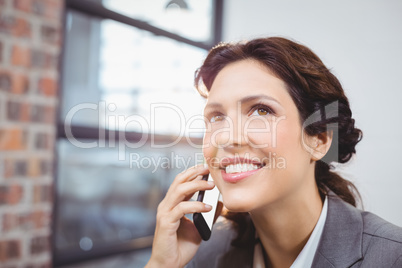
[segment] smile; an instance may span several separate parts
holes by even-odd
[[[262,163],[243,158],[225,158],[221,163],[221,174],[224,181],[231,183],[235,183],[240,181],[256,173],[264,166]]]
[[[226,166],[225,171],[225,172],[230,174],[237,173],[245,172],[255,170],[261,168],[261,166],[259,165],[243,163],[244,164],[235,164]]]

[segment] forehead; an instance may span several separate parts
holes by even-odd
[[[246,60],[238,61],[225,66],[217,75],[210,89],[208,101],[215,101],[226,102],[238,99],[251,94],[254,95],[266,95],[275,98],[284,100],[291,98],[286,88],[286,83],[274,75],[268,68],[257,61],[249,59]]]

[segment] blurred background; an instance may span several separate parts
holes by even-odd
[[[149,258],[155,221],[156,208],[176,174],[194,164],[202,162],[201,148],[203,122],[201,116],[204,101],[193,88],[194,72],[201,64],[209,49],[221,41],[237,41],[266,36],[283,36],[299,41],[315,51],[340,80],[350,100],[357,126],[363,130],[364,138],[357,148],[358,153],[350,163],[337,167],[338,171],[357,185],[362,195],[364,208],[402,227],[402,216],[397,209],[402,203],[402,181],[398,169],[402,132],[398,110],[402,95],[402,15],[402,2],[395,0],[318,1],[206,0],[0,0],[0,267],[143,267]]]

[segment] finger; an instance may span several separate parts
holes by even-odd
[[[214,182],[210,181],[198,180],[198,179],[193,181],[181,184],[175,187],[170,187],[165,197],[158,206],[158,213],[160,212],[162,213],[171,211],[178,203],[189,200],[195,193],[199,191],[210,190],[214,188]]]
[[[164,198],[161,202],[158,207],[158,211],[171,210],[177,203],[186,199],[187,196],[191,194],[187,194],[184,199],[182,195],[181,198],[177,199],[170,197],[172,195],[177,195],[177,187],[187,180],[190,181],[194,180],[195,181],[202,181],[202,176],[209,173],[208,169],[206,165],[198,165],[188,169],[177,175],[175,179],[169,188]],[[195,189],[192,194],[199,190]],[[202,191],[205,188],[201,188]],[[180,200],[175,202],[174,200]]]
[[[198,195],[198,191],[195,192],[190,194],[186,196],[187,197],[183,200],[186,201],[187,201],[191,199],[195,201],[197,200]],[[198,176],[193,180],[196,181],[201,181],[203,177],[204,176],[200,175]]]
[[[173,183],[177,183],[178,184],[188,181],[194,180],[199,175],[204,175],[209,173],[208,167],[206,165],[202,164],[201,165],[197,165],[190,168],[177,175],[177,176]]]
[[[191,197],[195,192],[200,191],[209,190],[213,189],[215,185],[213,181],[195,180],[190,182],[180,184],[173,188],[169,189],[170,194],[167,194],[166,203],[172,209],[179,203],[183,201],[188,200],[188,197]]]
[[[199,176],[195,177],[194,181],[201,180],[202,180],[203,176],[204,175],[197,175]]]
[[[199,212],[199,213],[203,212],[207,212],[211,210],[213,206],[196,201],[185,201],[180,203],[172,210],[170,214],[171,218],[170,219],[172,223],[179,221],[182,218],[187,214]]]

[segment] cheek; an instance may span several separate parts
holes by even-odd
[[[280,127],[278,127],[276,134],[276,147],[272,150],[276,152],[277,157],[279,157],[287,164],[285,164],[287,172],[289,172],[294,175],[302,174],[305,167],[308,166],[310,160],[310,156],[304,148],[302,144],[302,135],[301,130],[296,122],[286,122]]]
[[[287,158],[293,155],[295,155],[299,147],[299,137],[298,133],[294,130],[288,129],[290,130],[283,129],[282,130],[278,130],[276,134],[276,141],[274,145],[274,147],[278,154],[283,156]]]
[[[211,131],[210,133],[209,131],[205,133],[203,141],[203,155],[209,165],[212,158],[216,157],[217,149],[218,148],[214,147],[212,142],[211,141]]]
[[[212,146],[212,144],[210,141],[210,133],[206,133],[204,136],[203,147],[203,153],[205,160],[209,167],[210,173],[210,174],[217,184],[219,180],[217,181],[214,179],[220,177],[220,173],[219,164],[217,156],[218,149],[216,147]],[[219,186],[218,184],[218,188],[220,188]]]
[[[245,136],[246,136],[248,140],[248,144],[256,148],[260,148],[265,149],[271,151],[276,151],[280,144],[286,144],[290,139],[291,135],[295,134],[295,129],[292,129],[292,123],[284,117],[272,117],[268,119],[264,119],[259,116],[258,120],[253,120],[245,127],[247,132]]]
[[[279,156],[288,157],[299,154],[297,153],[304,148],[301,145],[301,128],[299,125],[297,120],[282,118],[275,118],[265,123],[258,121],[252,123],[248,129],[247,137],[249,145],[253,146],[256,148],[260,148],[267,153],[270,152],[274,152]]]
[[[272,147],[271,144],[271,140],[272,136],[271,129],[269,121],[265,120],[266,121],[258,120],[247,121],[244,127],[244,136],[247,140],[246,141],[249,146],[255,148],[265,148]]]

